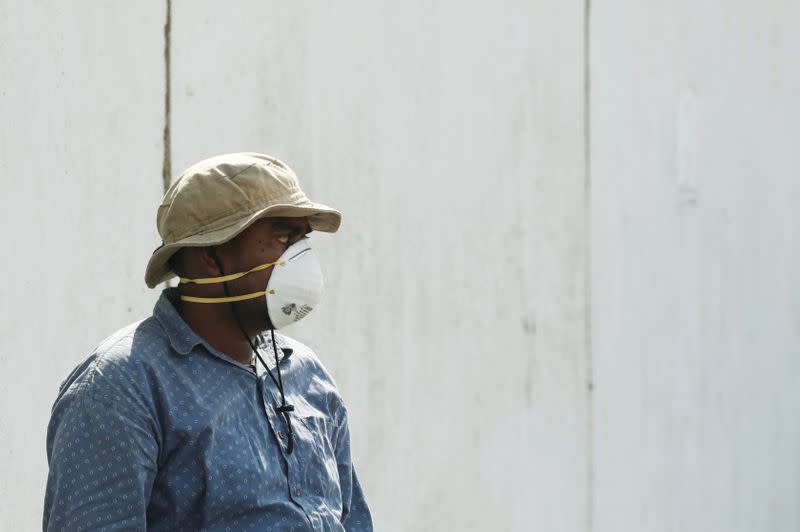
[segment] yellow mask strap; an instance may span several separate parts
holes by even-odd
[[[265,296],[266,291],[257,292],[236,296],[213,298],[198,297],[182,295],[180,299],[187,302],[204,303],[224,303],[241,301]],[[275,290],[269,290],[269,294],[274,294]]]
[[[216,277],[191,279],[185,278],[180,278],[180,284],[192,283],[199,284],[211,284],[227,282],[238,279],[250,273],[263,270],[276,265],[281,266],[286,264],[282,259],[278,261],[259,265],[247,271]],[[268,291],[260,291],[242,295],[226,297],[215,297],[215,298],[181,295],[180,299],[187,302],[204,303],[224,303],[241,301],[265,296]],[[269,292],[274,294],[274,290],[269,290]]]
[[[275,265],[285,265],[284,261],[280,260],[270,263],[266,263],[255,267],[247,271],[238,273],[231,274],[219,277],[201,278],[194,279],[180,278],[180,284],[188,283],[203,284],[211,284],[227,282],[238,279],[250,273],[263,270]]]

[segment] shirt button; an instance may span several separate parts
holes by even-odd
[[[279,433],[279,437],[282,439],[285,438],[285,433],[284,431],[280,431]]]
[[[298,496],[302,495],[301,494],[301,492],[300,488],[296,488],[295,493]]]

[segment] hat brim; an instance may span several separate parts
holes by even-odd
[[[154,251],[148,262],[145,274],[145,281],[148,287],[153,288],[175,276],[169,266],[169,259],[180,249],[184,247],[198,247],[219,245],[233,238],[259,219],[270,217],[308,217],[312,230],[333,233],[337,231],[341,222],[341,212],[321,204],[313,203],[306,206],[301,206],[289,204],[281,204],[273,205],[244,216],[235,222],[225,227],[214,230],[193,235],[172,243],[162,245]]]

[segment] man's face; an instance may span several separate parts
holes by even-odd
[[[306,217],[277,217],[260,219],[230,241],[217,247],[216,252],[224,271],[220,275],[247,271],[258,265],[277,261],[287,248],[311,232],[311,227]],[[249,300],[233,303],[246,331],[252,334],[271,328],[267,309],[266,298],[256,298]],[[273,269],[273,268],[250,273],[227,284],[230,295],[240,295],[265,290]]]

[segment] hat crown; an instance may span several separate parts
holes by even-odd
[[[213,157],[199,162],[186,169],[171,185],[165,194],[157,213],[157,228],[164,243],[172,243],[192,235],[218,230],[250,213],[273,205],[310,203],[300,188],[296,175],[285,163],[271,156],[255,153],[232,153]]]
[[[274,157],[257,153],[233,153],[210,158],[191,166],[173,182],[164,196],[158,210],[156,222],[162,241],[149,258],[145,274],[145,282],[151,288],[173,276],[168,259],[181,248],[195,246],[215,246],[228,241],[259,219],[272,216],[306,217],[313,230],[333,233],[339,229],[342,213],[326,205],[310,201],[301,190],[295,173],[284,163]]]

